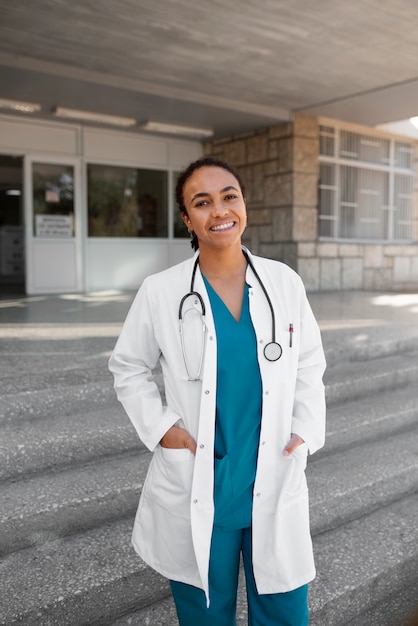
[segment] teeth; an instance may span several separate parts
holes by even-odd
[[[229,228],[233,226],[234,222],[228,222],[230,223],[222,224],[217,226],[213,226],[211,229],[213,231],[223,230]]]

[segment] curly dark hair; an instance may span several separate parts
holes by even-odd
[[[223,160],[215,157],[205,156],[207,157],[202,157],[188,165],[178,176],[175,190],[176,200],[180,213],[188,215],[184,202],[183,192],[185,184],[187,181],[195,171],[203,167],[219,167],[231,173],[239,183],[240,189],[244,199],[246,198],[246,193],[245,186],[240,175],[230,164]],[[194,250],[197,250],[199,246],[198,239],[194,231],[191,236],[191,245]]]

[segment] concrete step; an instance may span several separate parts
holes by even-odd
[[[418,490],[418,426],[409,430],[395,434],[387,438],[357,445],[324,457],[308,464],[307,474],[310,493],[311,513],[311,530],[314,535],[339,527],[413,493]]]
[[[2,444],[0,448],[0,480],[10,480],[30,474],[41,473],[59,466],[78,465],[106,455],[116,455],[126,451],[140,450],[144,448],[129,420],[120,405],[93,412],[74,414],[63,418],[38,419],[27,422],[20,422],[17,426],[10,423],[0,429]]]
[[[417,626],[418,622],[418,580],[414,580],[408,585],[403,586],[394,593],[378,599],[378,603],[361,612],[353,619],[346,622],[344,626]]]
[[[131,613],[125,615],[108,624],[108,626],[178,626],[179,623],[176,614],[174,602],[170,594],[168,597],[163,600],[151,604]],[[241,621],[237,615],[237,625],[243,626],[247,626],[247,620]]]
[[[7,395],[24,392],[37,391],[43,389],[54,389],[69,386],[84,384],[96,383],[104,380],[108,380],[110,386],[112,386],[112,379],[110,374],[107,370],[106,363],[103,359],[86,359],[82,366],[73,362],[62,365],[60,359],[53,363],[55,366],[51,369],[46,369],[43,366],[43,359],[39,357],[27,371],[20,372],[20,361],[12,365],[6,374],[1,375],[2,385],[2,393]]]
[[[326,387],[327,404],[331,404],[355,399],[369,394],[381,392],[388,389],[393,389],[416,382],[418,378],[418,352],[409,352],[402,355],[397,355],[372,361],[358,362],[342,362],[327,369],[324,379]]]
[[[2,400],[0,408],[0,425],[9,423],[16,424],[20,421],[25,421],[51,416],[55,419],[58,415],[62,417],[70,416],[79,412],[85,412],[97,410],[100,406],[119,406],[112,384],[109,384],[109,380],[105,379],[104,381],[86,383],[75,385],[68,385],[62,384],[56,387],[37,390],[25,391],[18,390],[17,392],[2,395]]]
[[[405,587],[405,581],[414,585],[418,583],[418,493],[409,496],[329,532],[316,536],[314,542],[318,574],[311,586],[312,626],[337,626],[345,624],[363,613],[372,606]]]
[[[418,329],[411,326],[396,329],[390,328],[386,325],[370,326],[359,325],[353,328],[345,329],[341,327],[345,322],[338,320],[335,324],[335,329],[322,330],[322,339],[328,364],[332,365],[344,361],[367,361],[406,353],[418,350]]]
[[[387,390],[368,396],[338,404],[331,404],[327,409],[327,430],[325,447],[312,457],[314,463],[327,454],[332,454],[339,450],[351,448],[358,442],[374,441],[378,439],[383,439],[396,432],[410,428],[418,423],[418,388],[415,382],[404,387]]]
[[[113,379],[105,366],[96,373],[97,381],[74,382],[73,378],[63,376],[59,384],[48,386],[42,386],[38,389],[22,390],[16,384],[16,390],[6,394],[2,385],[2,400],[0,408],[0,425],[10,423],[16,424],[18,420],[27,421],[37,418],[67,416],[80,412],[95,411],[99,406],[116,407],[121,406],[117,399],[113,386]],[[162,377],[159,372],[156,376],[158,383],[162,388]]]
[[[2,504],[0,511],[0,556],[22,549],[38,545],[54,539],[86,530],[110,521],[129,516],[132,520],[136,510],[140,492],[148,467],[151,453],[140,450],[130,454],[126,453],[117,457],[110,457],[82,466],[14,482],[0,485],[0,497]]]
[[[132,521],[122,520],[93,529],[82,534],[50,541],[33,549],[18,551],[3,558],[0,562],[0,624],[9,626],[16,624],[23,626],[71,626],[85,624],[106,624],[127,612],[168,597],[168,584],[164,579],[143,564],[133,551],[130,544]]]

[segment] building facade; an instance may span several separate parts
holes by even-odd
[[[284,261],[300,273],[309,291],[362,289],[373,290],[418,289],[418,244],[417,157],[415,141],[373,129],[320,118],[297,114],[292,121],[249,133],[204,143],[98,128],[6,116],[0,117],[0,290],[18,282],[28,294],[75,292],[137,288],[145,276],[169,266],[191,255],[187,234],[174,205],[174,187],[178,171],[203,153],[224,158],[239,169],[246,184],[249,222],[244,241],[254,253]]]
[[[247,184],[249,225],[246,234],[246,242],[254,253],[284,261],[298,271],[310,291],[362,289],[369,290],[418,289],[418,242],[417,149],[414,141],[366,127],[350,125],[337,121],[296,114],[293,122],[278,125],[265,130],[206,143],[204,153],[224,158],[237,167]]]
[[[3,292],[18,284],[28,294],[76,292],[116,289],[136,289],[146,275],[160,270],[187,257],[190,251],[186,230],[174,207],[174,188],[177,171],[202,153],[201,143],[197,142],[148,136],[127,132],[3,116],[0,120],[0,286]]]

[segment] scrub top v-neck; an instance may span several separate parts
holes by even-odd
[[[234,530],[251,526],[253,490],[256,470],[261,419],[262,389],[261,377],[257,357],[256,337],[249,310],[249,286],[245,285],[241,314],[238,322],[203,275],[210,302],[215,325],[217,340],[217,384],[216,407],[214,495],[215,512],[214,525],[225,530]]]

